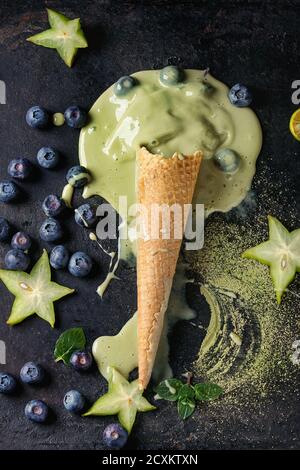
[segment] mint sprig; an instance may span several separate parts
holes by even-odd
[[[183,399],[178,401],[177,406],[177,410],[179,415],[181,419],[185,420],[186,419],[193,414],[194,411],[196,406],[195,400],[189,399],[190,398],[185,398]]]
[[[205,401],[214,400],[218,398],[223,393],[223,389],[219,386],[217,384],[211,383],[199,383],[195,385],[194,386],[195,396],[198,401]]]
[[[86,344],[86,340],[84,332],[82,328],[71,328],[62,333],[58,339],[55,346],[54,352],[55,362],[62,361],[67,365],[68,365],[73,352],[77,350],[83,350]]]
[[[165,380],[158,385],[155,390],[155,391],[160,399],[163,399],[167,401],[177,401],[180,390],[181,389],[183,385],[181,381],[173,378],[174,379],[169,379]]]
[[[218,399],[223,392],[223,390],[219,385],[212,383],[200,383],[193,385],[191,384],[192,374],[188,373],[187,376],[187,384],[178,379],[168,379],[163,381],[157,386],[155,390],[158,399],[162,399],[169,401],[177,402],[177,410],[180,418],[184,420],[193,414],[196,407],[196,402],[203,402]]]

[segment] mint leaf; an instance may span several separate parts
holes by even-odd
[[[195,385],[194,386],[195,396],[196,400],[203,401],[213,400],[216,399],[224,392],[222,388],[216,384],[212,383],[200,383]]]
[[[178,398],[178,400],[182,400],[186,398],[192,400],[194,400],[195,396],[195,392],[193,388],[190,384],[184,384],[179,391]]]
[[[192,415],[195,409],[195,401],[192,399],[188,398],[184,398],[178,400],[177,408],[179,416],[184,420],[188,418],[188,417]]]
[[[177,379],[167,379],[162,382],[155,388],[155,392],[159,395],[160,398],[169,401],[177,401],[179,391],[182,389],[183,385],[181,381]]]
[[[86,340],[84,332],[82,328],[72,328],[68,330],[61,334],[61,335],[58,339],[55,346],[54,353],[55,361],[57,362],[62,360],[68,366],[72,353],[76,350],[80,350],[84,349],[86,344]]]

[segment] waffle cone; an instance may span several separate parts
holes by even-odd
[[[165,158],[160,155],[154,155],[148,152],[146,148],[141,148],[137,153],[137,180],[138,202],[144,206],[142,220],[147,228],[143,237],[139,237],[137,241],[137,277],[138,299],[138,347],[139,385],[141,389],[145,389],[149,383],[164,323],[164,318],[167,308],[180,249],[182,238],[178,238],[178,234],[174,235],[174,227],[175,217],[171,211],[169,224],[170,230],[170,236],[165,240],[161,217],[157,222],[151,221],[150,213],[154,204],[171,206],[175,204],[180,208],[182,214],[184,205],[191,203],[202,157],[202,153],[197,151],[194,155],[183,157],[175,153],[172,158]],[[153,229],[158,230],[159,238],[151,236]],[[186,220],[182,220],[181,231],[183,232]]]

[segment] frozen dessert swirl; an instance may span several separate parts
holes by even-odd
[[[124,220],[128,222],[128,214],[120,204],[120,197],[127,197],[127,208],[139,201],[149,206],[153,202],[171,204],[176,202],[180,205],[191,202],[204,204],[207,215],[215,211],[228,211],[243,200],[250,188],[262,142],[261,128],[255,113],[248,108],[238,108],[231,104],[228,98],[228,88],[205,71],[195,70],[179,70],[174,67],[167,67],[162,70],[141,71],[120,79],[100,96],[91,109],[89,125],[82,129],[79,145],[80,163],[92,174],[92,178],[84,188],[84,198],[99,194],[112,205]],[[170,239],[147,240],[139,239],[137,243],[134,238],[121,241],[119,257],[128,260],[135,260],[131,253],[136,254],[138,293],[138,333],[136,339],[138,345],[128,345],[128,364],[121,363],[126,376],[130,364],[135,364],[138,349],[140,387],[145,388],[149,382],[161,336],[165,339],[166,325],[164,321],[177,316],[169,309],[166,317],[166,312],[180,248],[181,240]],[[103,352],[108,339],[102,342],[100,337],[95,343],[94,354],[101,372],[105,375]],[[156,375],[159,368],[156,360],[154,371]],[[120,359],[116,351],[115,363],[119,363]],[[129,326],[135,327],[132,319]],[[136,181],[136,166],[138,170],[138,177]]]

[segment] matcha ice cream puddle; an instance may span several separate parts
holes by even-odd
[[[93,354],[101,374],[108,380],[109,367],[115,367],[127,379],[130,372],[135,369],[138,365],[137,330],[137,311],[116,336],[101,336],[93,343]],[[193,311],[187,304],[185,298],[185,288],[187,281],[185,274],[185,265],[179,261],[175,276],[166,319],[153,371],[153,377],[156,382],[168,378],[172,377],[172,371],[169,365],[169,346],[167,337],[169,328],[180,320],[189,320],[193,319],[195,315]]]
[[[228,87],[203,71],[193,70],[185,70],[184,81],[168,87],[159,80],[160,71],[142,71],[132,75],[136,81],[136,85],[123,96],[116,96],[114,85],[105,91],[94,104],[90,112],[90,124],[82,130],[79,145],[80,163],[90,171],[94,179],[84,188],[84,197],[99,195],[106,199],[120,214],[124,220],[127,215],[119,205],[119,196],[127,196],[127,207],[136,202],[135,174],[136,150],[145,145],[149,151],[168,157],[177,152],[187,156],[201,149],[205,155],[196,187],[194,201],[205,205],[207,215],[215,211],[225,212],[238,205],[244,198],[250,188],[255,171],[255,164],[262,145],[262,134],[259,122],[252,110],[233,107],[227,97]],[[135,355],[134,316],[119,334],[128,336],[122,356],[122,364],[118,363],[119,370],[126,375],[133,364]],[[94,355],[101,372],[105,377],[105,368],[118,359],[114,354],[118,355],[117,347],[112,346],[108,355],[106,340],[104,336],[96,341],[94,347]],[[222,171],[213,158],[218,149],[231,149],[239,157],[239,165],[233,172]],[[168,318],[175,317],[180,318],[184,301],[182,295],[179,309],[177,300],[170,305]],[[125,241],[121,247],[121,257],[127,259],[134,249],[131,242]],[[154,372],[158,377],[168,376],[171,372],[165,360],[162,373]],[[162,347],[168,356],[168,346],[166,341]]]
[[[118,98],[114,93],[114,85],[106,90],[98,99],[90,110],[90,123],[81,132],[79,146],[80,163],[91,171],[93,180],[85,187],[84,194],[86,198],[96,194],[105,198],[123,217],[122,208],[119,212],[119,196],[128,196],[128,206],[136,201],[135,186],[135,158],[137,149],[144,145],[153,153],[171,156],[176,152],[189,155],[198,150],[203,150],[205,159],[202,165],[195,194],[195,201],[205,204],[207,214],[217,211],[226,212],[241,202],[249,189],[255,172],[255,164],[261,148],[262,134],[259,122],[253,111],[248,108],[241,109],[232,105],[227,97],[228,87],[202,70],[185,70],[185,80],[177,85],[169,86],[162,85],[159,79],[159,71],[152,70],[138,72],[132,75],[137,81],[137,85],[124,96]],[[242,161],[234,175],[222,172],[212,158],[219,148],[229,148],[236,152]]]

